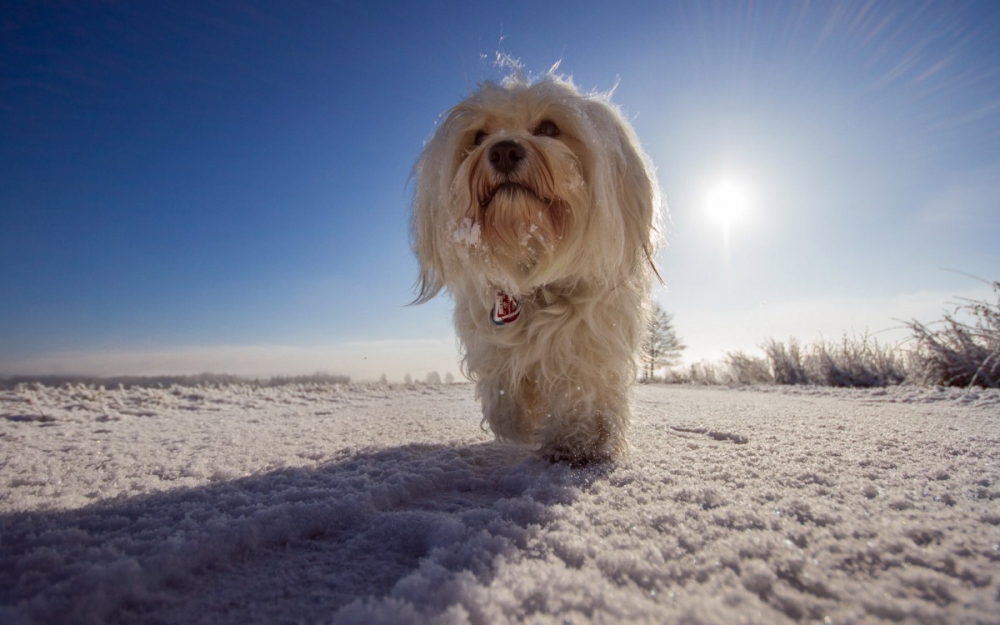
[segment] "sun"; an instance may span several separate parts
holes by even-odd
[[[735,225],[748,219],[753,208],[753,195],[750,187],[744,179],[727,176],[720,179],[709,189],[704,199],[704,209],[707,215],[721,226],[722,234],[722,254],[725,267],[729,268],[731,264],[732,246],[732,234]]]
[[[732,178],[724,178],[714,185],[705,197],[705,210],[711,218],[721,224],[727,232],[734,224],[746,218],[750,210],[751,198],[747,185],[742,182]]]

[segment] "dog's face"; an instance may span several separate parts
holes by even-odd
[[[414,246],[421,264],[421,301],[430,298],[443,287],[455,288],[459,281],[472,280],[477,286],[501,288],[515,295],[554,281],[581,278],[615,281],[649,259],[656,198],[655,184],[630,127],[604,99],[580,94],[570,82],[549,76],[533,84],[513,78],[500,85],[489,83],[450,111],[418,161],[413,223]]]
[[[460,209],[464,206],[456,232],[460,242],[473,243],[471,229],[477,228],[481,245],[471,247],[472,255],[491,260],[521,274],[530,273],[542,259],[553,254],[564,237],[572,234],[574,207],[584,205],[586,189],[579,155],[579,141],[571,135],[570,124],[552,107],[524,106],[529,102],[509,102],[510,106],[494,111],[472,111],[458,149],[460,161],[451,191],[454,208]]]

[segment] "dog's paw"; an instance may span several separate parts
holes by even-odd
[[[606,440],[582,445],[569,445],[565,441],[543,444],[538,450],[539,455],[553,463],[563,463],[575,468],[596,464],[611,462],[617,459],[622,454]]]
[[[627,450],[626,432],[627,422],[606,413],[598,413],[585,416],[580,414],[565,419],[551,419],[539,430],[535,434],[541,456],[555,462],[578,466],[614,461],[625,454]]]

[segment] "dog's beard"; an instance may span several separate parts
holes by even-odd
[[[530,271],[546,257],[555,253],[572,225],[573,214],[571,202],[566,199],[565,181],[555,175],[544,153],[530,146],[525,146],[527,156],[513,172],[500,173],[485,160],[486,148],[470,156],[458,173],[457,181],[466,180],[468,185],[466,198],[465,223],[469,226],[478,228],[478,236],[485,253],[495,261],[516,264],[521,272]]]

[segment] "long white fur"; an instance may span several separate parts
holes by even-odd
[[[445,289],[455,298],[455,326],[462,346],[464,373],[475,382],[486,422],[498,438],[537,444],[545,457],[577,463],[616,458],[627,450],[627,431],[631,418],[630,389],[636,377],[638,350],[647,325],[652,259],[656,249],[659,197],[653,170],[629,124],[603,94],[582,94],[571,81],[551,73],[533,82],[517,72],[499,84],[488,82],[448,112],[416,164],[412,228],[413,246],[420,263],[419,303]],[[525,148],[525,158],[518,169],[506,177],[487,162],[490,147],[507,139]],[[489,316],[498,290],[519,298],[521,314],[515,322],[497,328]],[[540,123],[547,120],[558,126],[559,136],[535,136]],[[500,181],[523,186],[491,195]],[[480,146],[474,142],[479,132],[486,133]]]

